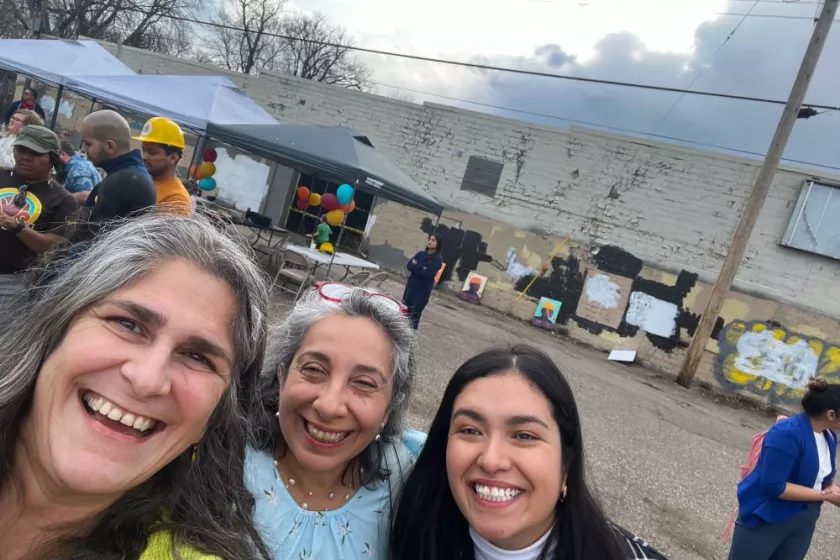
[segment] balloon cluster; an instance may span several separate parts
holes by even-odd
[[[203,162],[199,167],[197,177],[200,180],[198,184],[200,189],[207,192],[212,191],[218,186],[213,176],[216,172],[215,162],[218,156],[217,151],[213,148],[208,148],[203,153]]]
[[[340,186],[335,194],[329,193],[322,195],[316,193],[312,193],[308,187],[298,187],[297,192],[298,198],[296,202],[296,206],[299,210],[303,211],[310,207],[320,207],[327,212],[326,217],[327,223],[332,226],[339,226],[343,223],[345,216],[354,210],[356,206],[353,199],[354,193],[354,188],[347,184],[344,184]]]

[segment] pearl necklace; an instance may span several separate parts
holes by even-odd
[[[295,486],[296,482],[294,478],[290,478],[283,483],[291,496],[291,487]],[[274,458],[273,462],[277,473],[282,481],[283,476],[279,468],[278,460]],[[300,504],[302,509],[306,510],[310,509],[308,503],[305,501]],[[330,492],[327,496],[327,500],[333,500],[335,497],[335,492]],[[343,502],[346,503],[352,495],[347,492],[344,496]],[[310,499],[314,496],[313,492],[309,491],[307,495]],[[352,488],[352,485],[342,485],[343,487]],[[323,511],[330,511],[328,508]]]

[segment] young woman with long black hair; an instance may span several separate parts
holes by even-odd
[[[420,318],[429,300],[435,285],[435,278],[443,265],[442,257],[443,243],[442,237],[437,234],[429,235],[425,250],[418,252],[407,264],[407,269],[410,273],[403,297],[403,302],[409,310],[409,314],[414,330],[418,329]]]
[[[395,560],[495,560],[504,558],[512,560],[611,560],[664,558],[636,537],[609,523],[585,481],[581,424],[572,390],[553,361],[541,351],[525,345],[509,349],[489,350],[470,359],[456,371],[447,388],[423,450],[407,480],[392,519],[389,557]]]

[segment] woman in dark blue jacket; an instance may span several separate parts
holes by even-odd
[[[434,288],[435,277],[443,265],[441,254],[443,246],[442,238],[438,234],[433,234],[428,238],[426,249],[416,254],[407,264],[410,274],[403,297],[403,303],[408,307],[411,320],[416,331],[418,327],[421,315],[430,298],[431,293]]]
[[[828,502],[840,507],[840,487],[834,484],[837,437],[835,431],[840,429],[840,384],[830,384],[823,378],[813,378],[808,385],[808,391],[802,401],[804,412],[775,424],[766,434],[756,468],[738,485],[739,512],[729,556],[730,560],[803,560],[807,554],[823,502]]]

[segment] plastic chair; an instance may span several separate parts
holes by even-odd
[[[308,283],[311,273],[309,261],[303,256],[291,251],[276,253],[279,260],[279,267],[272,284],[272,291],[282,277],[282,284],[280,290],[295,294],[295,301],[297,300]],[[288,280],[298,284],[297,290],[291,289],[287,286]]]
[[[350,277],[346,278],[342,283],[353,286],[365,286],[369,276],[370,276],[370,272],[366,271],[361,271],[351,275]]]
[[[378,289],[389,279],[389,274],[386,272],[381,272],[374,275],[367,279],[363,285],[365,287],[374,287]]]

